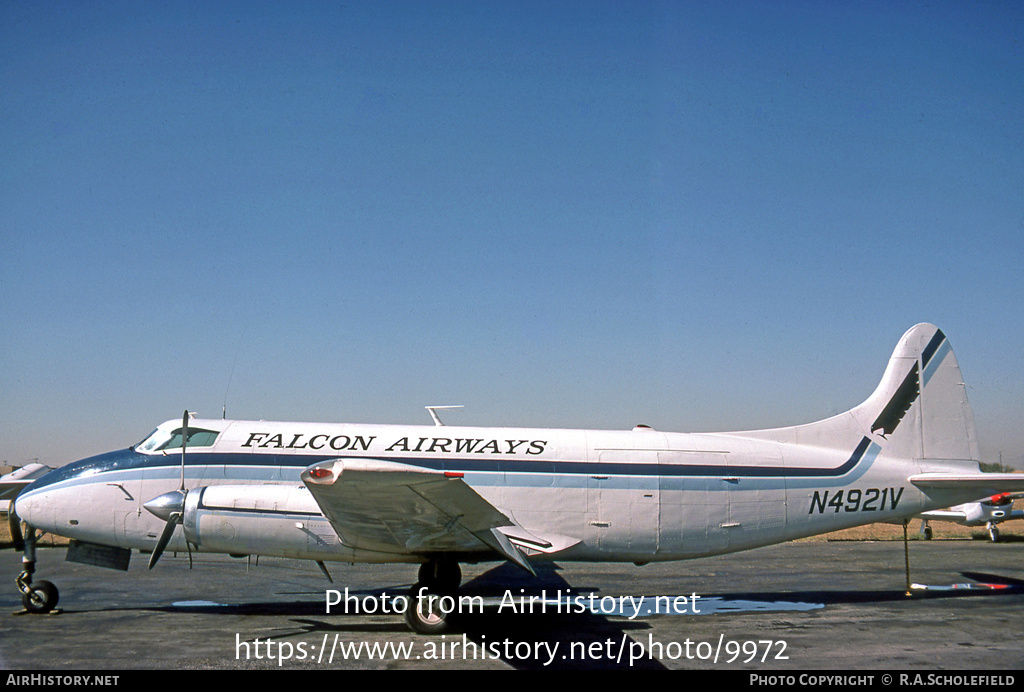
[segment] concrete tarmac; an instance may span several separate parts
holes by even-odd
[[[61,591],[56,614],[24,615],[14,580],[21,568],[19,554],[9,549],[0,554],[0,572],[7,577],[0,591],[0,671],[165,669],[707,669],[727,671],[906,671],[973,670],[997,673],[1024,668],[1024,542],[939,540],[910,542],[911,581],[928,586],[907,596],[902,542],[797,542],[714,558],[642,566],[611,564],[541,564],[538,580],[508,564],[463,565],[463,595],[489,598],[482,614],[468,600],[461,605],[456,630],[440,637],[410,633],[400,613],[380,613],[415,580],[415,565],[328,565],[335,582],[329,584],[313,563],[262,558],[257,564],[225,556],[197,555],[191,570],[187,556],[166,554],[154,571],[147,570],[147,556],[135,554],[127,573],[65,562],[63,548],[40,549],[36,578],[54,582]],[[343,596],[346,588],[352,598],[327,610],[326,600]]]

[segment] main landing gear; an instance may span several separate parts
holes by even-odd
[[[994,522],[989,522],[987,527],[989,535],[991,542],[995,543],[999,541],[1000,535],[999,530]]]
[[[932,527],[928,524],[927,520],[923,520],[920,532],[923,536],[925,540],[931,540],[933,537],[933,531]]]
[[[48,613],[54,610],[59,599],[59,592],[55,585],[45,580],[33,581],[33,575],[35,567],[35,557],[36,531],[31,525],[26,525],[27,529],[24,539],[23,570],[16,580],[19,590],[22,594],[22,601],[26,612],[33,613]]]
[[[405,618],[407,625],[414,631],[424,634],[442,634],[450,629],[449,617],[456,609],[458,588],[461,582],[461,568],[455,560],[443,558],[432,558],[419,567],[418,579],[409,592]]]

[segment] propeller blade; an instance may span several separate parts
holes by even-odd
[[[183,523],[187,490],[182,489],[167,492],[160,495],[143,504],[144,508],[157,517],[167,521],[149,561],[149,569],[153,568],[162,554],[173,534],[175,526]]]
[[[153,568],[159,559],[170,540],[177,525],[181,521],[181,513],[172,513],[163,530],[149,561],[149,569]]]
[[[182,425],[180,486],[178,490],[165,493],[151,500],[142,506],[158,517],[166,520],[165,526],[151,555],[149,563],[149,569],[153,568],[164,551],[172,536],[176,525],[183,523],[184,510],[187,493],[185,486],[185,458],[188,436],[188,426],[189,412],[185,409],[182,420]],[[189,547],[190,566],[191,568],[191,552]]]
[[[189,415],[187,410],[184,411],[182,422],[181,468],[180,487],[181,492],[185,490],[185,455],[187,446],[188,434],[188,423]]]

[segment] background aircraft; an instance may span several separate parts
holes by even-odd
[[[997,542],[999,538],[998,524],[1010,520],[1024,518],[1024,510],[1013,510],[1014,500],[1024,496],[1020,493],[1000,493],[983,500],[954,506],[947,509],[925,512],[918,516],[922,519],[921,533],[929,540],[932,536],[932,530],[928,522],[933,520],[952,522],[965,526],[974,527],[987,526],[991,542]]]
[[[22,490],[38,478],[53,470],[51,467],[38,463],[33,463],[17,469],[0,477],[0,508],[7,504],[13,505],[13,501]],[[20,526],[14,513],[8,509],[8,516],[12,537],[16,545],[20,545],[21,539],[21,533]]]
[[[0,501],[12,500],[19,494],[21,490],[35,480],[53,469],[43,464],[37,463],[32,463],[11,472],[0,477]]]

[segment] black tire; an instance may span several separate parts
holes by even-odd
[[[32,613],[47,613],[52,611],[56,606],[59,599],[59,592],[55,585],[48,581],[40,580],[31,584],[28,593],[23,593],[22,600],[25,610]]]
[[[414,631],[421,634],[435,635],[444,633],[450,630],[449,615],[441,607],[442,602],[439,594],[428,587],[425,591],[420,592],[424,585],[418,583],[411,588],[408,598],[408,606],[404,615],[407,625]]]

